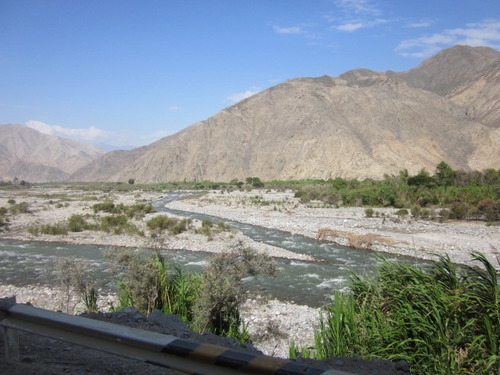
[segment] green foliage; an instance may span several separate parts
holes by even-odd
[[[105,201],[107,202],[97,203],[92,206],[94,213],[103,212],[114,214],[123,214],[130,218],[142,218],[146,214],[154,212],[154,209],[152,205],[143,203],[137,204],[130,206],[126,206],[122,204],[115,205],[112,201]]]
[[[257,188],[261,188],[265,186],[263,182],[257,177],[247,177],[246,179],[246,183],[251,186]]]
[[[189,223],[191,222],[190,219],[186,219],[178,220],[180,219],[170,218],[165,215],[161,215],[153,218],[147,221],[148,228],[154,231],[159,233],[165,231],[163,230],[168,230],[170,234],[176,235],[181,233],[187,230]]]
[[[86,222],[83,216],[77,214],[73,214],[68,220],[68,230],[72,232],[80,232],[82,231],[90,228],[89,224]]]
[[[372,208],[368,208],[366,209],[365,210],[365,216],[368,218],[372,218],[375,212]]]
[[[65,225],[61,223],[57,223],[53,225],[46,224],[48,225],[43,225],[39,228],[39,232],[42,234],[53,235],[66,235],[68,231]]]
[[[108,216],[100,217],[100,226],[99,228],[103,231],[110,233],[111,232],[115,234],[127,233],[132,234],[140,234],[139,229],[134,225],[130,223],[125,215],[112,215]]]
[[[202,276],[195,274],[184,274],[179,267],[169,267],[163,256],[158,251],[146,256],[128,249],[109,249],[106,253],[107,257],[117,265],[120,277],[119,282],[119,296],[120,308],[132,306],[146,313],[151,313],[154,309],[158,309],[165,313],[179,315],[188,325],[193,320],[192,311],[193,305],[198,295]]]
[[[118,277],[119,293],[119,308],[133,306],[146,313],[151,313],[153,309],[159,309],[165,313],[178,315],[193,329],[202,332],[209,331],[238,339],[244,341],[248,341],[248,334],[240,315],[240,307],[242,300],[242,278],[249,275],[254,276],[261,274],[273,274],[275,270],[274,265],[267,256],[255,254],[252,250],[240,247],[232,254],[217,254],[212,260],[209,268],[202,274],[184,274],[179,267],[169,267],[163,256],[157,250],[150,255],[127,249],[108,249],[105,256],[115,264],[115,272]]]
[[[135,182],[135,180],[133,179],[129,179],[128,182],[128,184],[133,185]]]
[[[274,263],[267,255],[259,253],[240,244],[233,252],[226,254],[217,254],[212,257],[209,268],[203,273],[200,295],[194,307],[194,325],[200,332],[209,331],[219,335],[227,335],[245,341],[247,334],[240,313],[240,308],[243,301],[243,285],[241,281],[244,277],[251,276],[256,277],[260,275],[274,276],[276,271]]]
[[[327,181],[317,180],[278,182],[268,183],[268,186],[294,188],[296,197],[303,203],[308,203],[312,201],[319,201],[329,205],[360,206],[405,208],[412,207],[412,215],[416,218],[422,218],[431,217],[431,210],[423,211],[428,207],[434,207],[449,208],[449,218],[478,219],[490,221],[500,220],[500,172],[491,169],[480,172],[471,172],[455,171],[442,161],[436,168],[436,174],[432,177],[429,172],[422,170],[415,176],[410,176],[406,170],[401,171],[398,176],[385,175],[383,180],[375,180],[367,179],[362,181],[337,179]]]
[[[482,254],[474,253],[473,257],[482,264],[482,268],[459,269],[453,265],[448,257],[441,257],[439,262],[427,271],[411,265],[386,261],[380,266],[375,278],[364,280],[354,274],[351,280],[351,293],[335,292],[335,302],[326,309],[320,321],[320,329],[316,334],[315,357],[321,359],[336,355],[341,356],[360,355],[365,358],[386,358],[392,360],[404,360],[409,363],[414,374],[436,375],[497,374],[500,364],[499,342],[500,332],[500,289],[494,268]]]

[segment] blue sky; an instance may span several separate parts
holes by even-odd
[[[440,50],[457,44],[480,45],[500,49],[500,1],[494,0],[179,0],[0,0],[0,122],[26,125],[47,133],[120,148],[145,145],[211,116],[241,99],[291,78],[327,75],[336,76],[350,69],[365,68],[380,71],[410,69]]]

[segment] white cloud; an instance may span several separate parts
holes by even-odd
[[[375,4],[370,0],[336,0],[336,4],[345,11],[350,13],[361,14],[379,15],[381,12]]]
[[[183,109],[179,106],[175,105],[172,105],[168,107],[168,110],[171,111],[179,111]]]
[[[60,136],[78,139],[88,141],[95,141],[99,139],[106,138],[108,135],[108,133],[104,131],[93,126],[85,129],[75,129],[67,128],[57,125],[50,125],[43,122],[34,120],[26,121],[26,125],[31,128],[39,131],[45,134],[55,135]]]
[[[234,103],[236,103],[253,95],[259,92],[259,90],[247,90],[247,91],[239,93],[235,93],[233,94],[228,96],[227,99]]]
[[[363,21],[346,23],[335,27],[333,28],[339,31],[346,32],[353,32],[360,29],[365,28],[369,28],[385,23],[389,22],[388,20],[384,19],[374,19],[376,20],[368,21]]]
[[[273,28],[276,33],[283,34],[301,34],[305,33],[304,29],[301,27],[300,26],[286,27],[273,26]]]
[[[340,31],[351,32],[355,31],[364,27],[365,26],[361,23],[346,23],[348,24],[341,25],[336,27],[336,29]]]
[[[421,58],[430,56],[440,50],[458,44],[474,46],[487,46],[498,49],[500,46],[500,20],[486,20],[479,23],[470,23],[462,28],[449,29],[431,35],[413,39],[405,40],[399,43],[396,50],[401,55]]]

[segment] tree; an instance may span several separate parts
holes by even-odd
[[[435,183],[435,179],[431,176],[430,176],[429,172],[424,169],[423,169],[415,176],[409,177],[408,180],[408,185],[432,187]]]
[[[128,182],[129,184],[133,185],[135,182],[135,180],[133,179],[129,179]]]
[[[450,186],[455,184],[455,180],[457,175],[457,172],[451,168],[448,164],[443,161],[442,161],[436,166],[435,177],[436,183],[440,186]]]

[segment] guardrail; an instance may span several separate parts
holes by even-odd
[[[240,351],[148,331],[37,308],[27,305],[0,300],[0,326],[4,330],[5,351],[6,357],[13,360],[19,360],[20,356],[18,331],[23,331],[56,339],[165,367],[174,370],[192,374],[220,375],[249,374],[269,375],[273,374],[288,375],[355,375],[342,371],[315,367],[285,359],[282,359]]]

